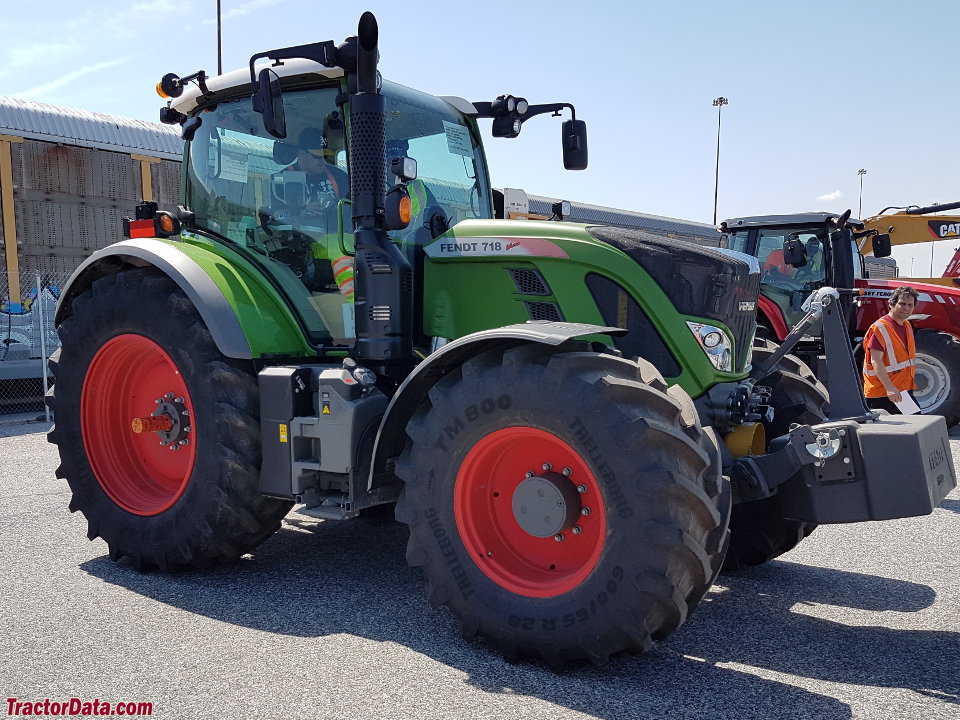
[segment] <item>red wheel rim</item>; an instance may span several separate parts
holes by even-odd
[[[498,430],[481,439],[467,454],[457,476],[454,493],[454,508],[457,527],[465,547],[480,569],[499,586],[511,592],[528,597],[553,597],[572,590],[592,572],[602,553],[606,529],[604,505],[597,481],[584,460],[567,443],[550,433],[530,427],[510,427]],[[559,485],[569,482],[578,498],[575,524],[547,537],[537,537],[521,527],[514,510],[513,501],[519,487],[531,475],[538,476],[549,473]]]
[[[161,443],[165,437],[159,432],[134,432],[130,426],[134,418],[149,417],[158,407],[158,400],[175,401],[186,410],[192,424],[194,408],[181,373],[167,352],[154,342],[140,335],[126,334],[115,337],[102,346],[93,359],[84,379],[81,401],[81,430],[85,449],[95,476],[105,492],[117,505],[136,515],[156,515],[170,508],[181,496],[187,487],[196,456],[195,434],[191,424],[179,437],[187,442]],[[175,443],[179,449],[170,450]]]

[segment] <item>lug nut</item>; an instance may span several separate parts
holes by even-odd
[[[525,473],[525,477],[528,479],[535,476],[535,473],[532,471],[528,471]]]
[[[572,533],[576,535],[578,535],[582,533],[582,528],[579,526],[574,526],[572,529]]]
[[[562,474],[566,477],[570,477],[572,474],[572,469],[568,467],[565,467],[562,472]]]
[[[555,541],[558,542],[563,542],[564,540],[564,536],[560,533],[559,533],[554,536]]]
[[[581,484],[577,486],[577,491],[581,494],[583,494],[587,492],[587,486],[583,484]]]
[[[586,507],[582,508],[581,513],[582,515],[586,516],[591,514],[591,510],[589,507]]]
[[[176,403],[181,403],[181,405],[184,401],[184,398],[182,397],[176,397],[175,400]]]
[[[552,469],[552,465],[548,462],[549,463],[544,463],[542,466],[543,471],[549,471]]]

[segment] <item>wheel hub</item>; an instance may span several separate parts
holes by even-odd
[[[184,397],[177,397],[172,393],[167,393],[162,397],[155,400],[157,408],[150,416],[134,418],[131,424],[131,429],[135,433],[155,432],[159,438],[161,446],[167,447],[171,450],[177,450],[189,443],[188,434],[192,429],[189,423],[189,412],[184,403]]]
[[[512,497],[512,510],[517,523],[527,533],[538,538],[555,536],[574,527],[581,514],[582,506],[579,492],[569,479],[557,473],[547,472],[543,474],[525,478],[517,487]]]

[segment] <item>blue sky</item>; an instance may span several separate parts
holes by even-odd
[[[722,116],[718,217],[816,210],[859,212],[860,168],[864,168],[862,201],[864,217],[887,207],[960,200],[960,145],[955,138],[960,102],[956,79],[956,35],[960,4],[950,0],[904,2],[851,0],[789,2],[741,0],[650,2],[499,2],[463,4],[417,0],[410,2],[323,3],[300,0],[222,0],[224,70],[245,67],[253,52],[352,35],[363,9],[376,13],[381,31],[381,72],[390,79],[433,93],[486,101],[507,92],[538,102],[572,101],[589,130],[590,168],[582,172],[563,171],[559,146],[560,120],[546,116],[527,123],[519,139],[486,142],[494,185],[525,188],[528,192],[704,222],[712,221],[717,140],[717,95],[730,98]],[[18,3],[6,9],[0,23],[0,94],[154,121],[162,103],[153,88],[164,73],[216,72],[216,0],[147,0],[127,5],[99,0],[80,3],[51,0],[42,4]],[[903,270],[928,273],[932,251],[929,247],[896,251]],[[936,276],[954,249],[949,242],[933,251]]]

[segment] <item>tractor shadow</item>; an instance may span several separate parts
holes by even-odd
[[[448,612],[432,610],[426,598],[424,577],[405,563],[406,527],[392,522],[322,523],[291,514],[280,532],[257,551],[236,564],[203,573],[143,574],[103,556],[80,566],[95,577],[157,601],[216,620],[271,633],[312,639],[342,632],[403,646],[466,673],[470,684],[489,693],[523,693],[603,719],[697,717],[708,707],[710,717],[815,717],[821,720],[852,718],[851,708],[838,700],[721,665],[731,663],[835,682],[912,689],[956,702],[960,692],[959,633],[849,627],[791,611],[798,601],[872,610],[915,612],[933,604],[934,591],[923,585],[775,561],[746,575],[720,578],[723,585],[709,595],[693,618],[671,637],[640,657],[617,659],[604,668],[576,665],[559,676],[537,663],[507,664],[483,642],[466,643],[460,638],[458,621]]]
[[[781,561],[776,561],[746,572],[722,576],[696,618],[671,638],[679,651],[702,657],[709,663],[738,663],[822,681],[874,687],[907,689],[960,706],[960,633],[951,631],[894,629],[881,626],[859,624],[861,611],[872,613],[916,613],[932,606],[937,594],[927,585]],[[724,631],[710,633],[710,622]],[[843,617],[842,623],[823,617]],[[866,622],[877,621],[872,614]],[[950,711],[960,715],[960,707]]]

